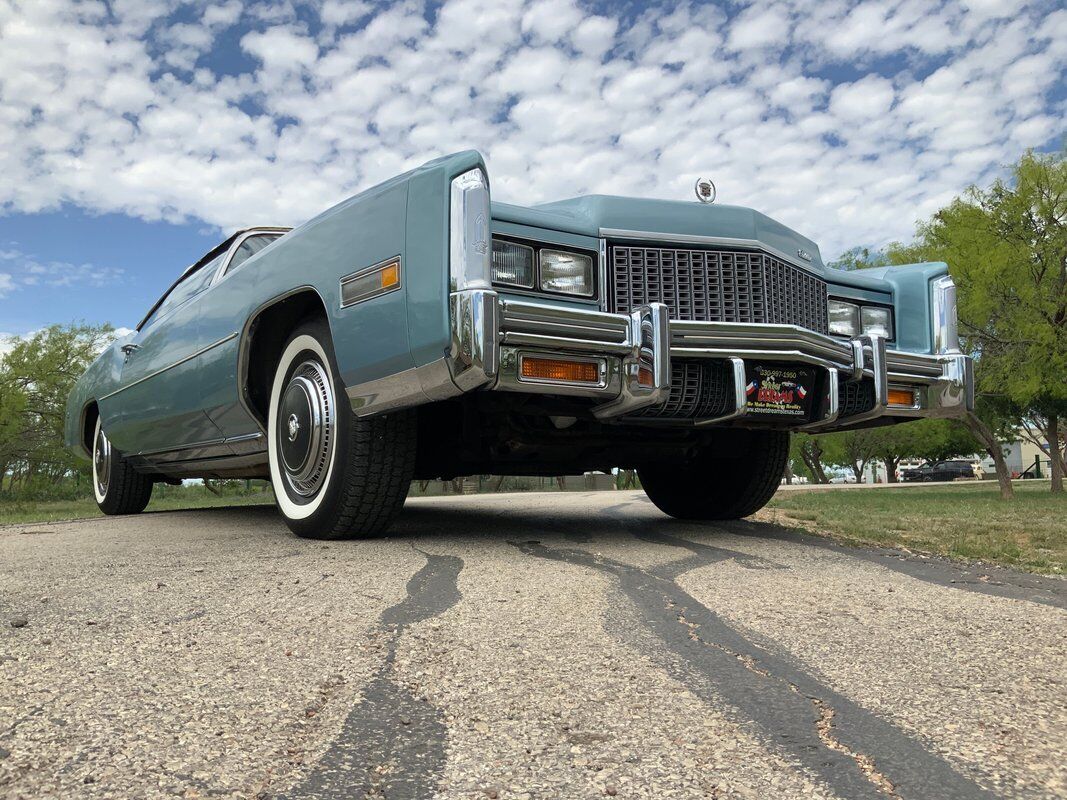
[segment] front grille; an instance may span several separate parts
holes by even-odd
[[[669,307],[671,320],[793,324],[824,334],[828,333],[826,283],[821,278],[765,253],[754,251],[704,250],[613,245],[610,249],[611,281],[609,311],[627,312],[638,306],[660,301]]]
[[[673,359],[671,365],[671,383],[667,400],[660,404],[643,409],[633,416],[648,418],[683,419],[701,419],[721,416],[733,409],[733,374],[727,362],[718,360],[691,360]]]

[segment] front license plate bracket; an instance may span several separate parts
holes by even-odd
[[[816,372],[813,368],[789,365],[746,363],[746,385],[747,415],[758,418],[802,421],[810,419],[817,386]]]

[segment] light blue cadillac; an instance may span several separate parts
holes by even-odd
[[[412,480],[486,473],[553,475],[635,467],[651,500],[668,515],[689,519],[730,519],[752,514],[774,494],[786,463],[789,431],[829,431],[965,413],[973,404],[972,361],[958,350],[954,286],[943,263],[929,263],[851,273],[825,268],[815,243],[756,211],[734,206],[591,195],[527,208],[492,202],[486,166],[477,151],[443,157],[357,195],[295,229],[255,228],[236,233],[186,270],[129,336],[114,343],[81,378],[68,402],[67,444],[92,460],[96,500],[107,514],[137,513],[146,506],[154,484],[193,476],[269,478],[288,526],[301,536],[336,538],[380,533],[398,513]],[[697,182],[698,200],[714,199],[710,182]]]

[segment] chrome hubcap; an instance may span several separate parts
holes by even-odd
[[[98,494],[102,497],[106,496],[109,484],[111,460],[111,445],[101,428],[97,432],[94,442],[94,464],[95,478]]]
[[[316,493],[322,486],[330,464],[335,433],[335,408],[332,388],[325,368],[317,361],[309,360],[300,364],[293,373],[281,396],[278,417],[278,444],[280,460],[289,486],[298,495],[308,497]]]

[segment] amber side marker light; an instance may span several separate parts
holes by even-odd
[[[600,383],[599,366],[596,362],[575,361],[534,357],[523,357],[521,364],[521,376],[528,379],[596,384]]]
[[[916,396],[914,390],[890,388],[887,393],[888,405],[910,408],[916,406]]]
[[[394,263],[384,268],[381,272],[381,289],[387,289],[396,286],[399,282],[399,265]]]

